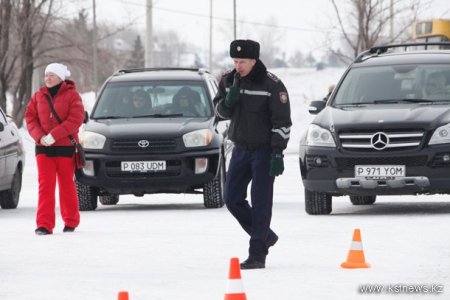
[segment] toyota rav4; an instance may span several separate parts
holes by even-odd
[[[109,78],[102,87],[89,119],[80,133],[80,141],[86,153],[86,164],[82,171],[77,171],[77,188],[79,199],[80,210],[94,210],[97,206],[97,196],[103,205],[113,205],[118,203],[120,194],[132,194],[139,196],[157,193],[202,193],[205,208],[218,208],[224,205],[222,195],[226,172],[226,155],[230,152],[232,145],[227,138],[227,122],[215,119],[212,100],[217,90],[217,83],[214,77],[206,71],[195,69],[135,69],[119,71]]]

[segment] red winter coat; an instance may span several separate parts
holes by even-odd
[[[71,134],[78,142],[78,131],[84,119],[84,107],[80,96],[76,89],[74,81],[69,80],[65,80],[55,96],[52,100],[53,105],[62,122],[60,125],[58,120],[54,117],[47,99],[51,96],[46,86],[41,87],[31,98],[27,107],[25,114],[25,119],[27,124],[27,128],[29,133],[35,141],[36,145],[40,145],[40,138],[50,133],[56,142],[51,146],[68,146],[73,145],[68,137]]]

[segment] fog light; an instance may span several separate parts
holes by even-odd
[[[444,156],[443,154],[442,160],[447,163],[448,162],[450,161],[450,155],[449,154],[445,154]]]
[[[322,158],[320,157],[316,157],[315,160],[314,159],[316,165],[318,166],[322,165]]]
[[[195,161],[195,174],[200,174],[205,173],[208,167],[208,159],[206,158],[196,158]]]
[[[86,160],[85,166],[83,168],[83,173],[88,176],[93,176],[95,175],[94,168],[94,162],[91,160]]]

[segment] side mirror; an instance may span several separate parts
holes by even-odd
[[[87,123],[89,120],[89,114],[86,110],[85,112],[85,116],[84,117],[83,123]]]
[[[0,122],[0,132],[4,130],[4,124]]]
[[[316,100],[311,102],[309,107],[308,110],[310,114],[317,114],[324,109],[326,105],[326,101],[320,100]]]

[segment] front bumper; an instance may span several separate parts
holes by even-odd
[[[78,181],[89,186],[97,187],[100,194],[104,193],[119,194],[132,194],[139,195],[157,193],[185,193],[194,192],[205,184],[212,181],[216,176],[221,159],[221,155],[219,149],[210,149],[212,150],[193,151],[181,153],[163,154],[146,154],[129,156],[121,154],[117,155],[88,152],[86,154],[87,164],[92,164],[94,176],[90,176],[88,170],[83,170],[77,178]],[[161,161],[166,161],[166,170],[155,172],[127,172],[121,171],[121,161]],[[195,174],[195,158],[207,158],[208,164],[205,172],[200,174]]]
[[[301,146],[300,151],[300,168],[304,187],[311,191],[324,192],[334,195],[397,195],[431,193],[450,193],[450,161],[443,158],[450,155],[450,148],[447,144],[419,149],[421,151],[400,151],[371,153],[351,152],[347,151],[343,152],[333,149],[322,147],[311,147]],[[406,165],[406,177],[394,178],[384,178],[370,179],[355,177],[354,165]]]

